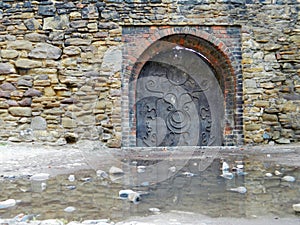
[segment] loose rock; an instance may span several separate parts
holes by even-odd
[[[112,166],[109,171],[109,174],[124,174],[124,171],[121,169],[114,166]]]

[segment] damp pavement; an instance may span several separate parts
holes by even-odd
[[[118,149],[107,149],[94,142],[83,141],[72,145],[60,146],[54,146],[31,143],[10,143],[4,142],[0,143],[0,175],[2,179],[9,178],[16,179],[37,174],[48,174],[53,178],[65,174],[71,174],[81,170],[98,171],[108,171],[112,167],[118,168],[122,167],[124,156],[128,156],[125,152]],[[0,224],[15,224],[60,225],[65,224],[74,225],[78,224],[119,225],[170,225],[189,225],[208,225],[212,224],[219,225],[266,225],[270,224],[275,225],[290,225],[300,224],[300,218],[299,214],[292,214],[286,217],[282,217],[270,215],[251,216],[246,218],[236,218],[224,215],[221,217],[212,217],[189,211],[179,210],[172,210],[161,212],[159,210],[144,216],[133,216],[127,217],[120,221],[115,221],[105,218],[85,218],[75,221],[69,221],[59,218],[55,218],[40,220],[37,218],[33,220],[21,220],[26,215],[15,215],[20,217],[3,218],[0,213]],[[290,166],[296,168],[300,167],[300,144],[290,144],[292,145],[258,146],[244,146],[238,147],[222,148],[214,157],[225,159],[235,155],[251,155],[251,160],[256,158],[267,163],[269,161],[276,164]],[[144,153],[139,157],[147,157],[151,154]],[[295,203],[300,203],[300,199],[295,199]],[[0,201],[7,200],[2,198],[2,193]],[[165,152],[166,148],[161,150]]]

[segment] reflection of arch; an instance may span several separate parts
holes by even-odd
[[[128,146],[135,146],[134,138],[136,130],[135,111],[135,103],[136,99],[135,92],[137,79],[145,63],[158,53],[169,51],[175,46],[179,46],[190,49],[200,54],[215,72],[216,77],[223,92],[224,98],[225,117],[224,133],[225,144],[233,144],[240,143],[242,138],[242,101],[236,101],[238,93],[240,99],[242,95],[242,81],[238,82],[241,78],[239,67],[239,58],[232,53],[231,49],[227,47],[225,43],[213,35],[199,29],[192,29],[188,30],[183,27],[178,28],[170,28],[158,30],[146,39],[135,38],[139,41],[125,47],[123,54],[125,68],[123,71],[123,108],[129,109],[128,114],[123,112],[123,126],[127,127],[127,131],[123,132],[123,145]],[[236,114],[237,108],[240,114]]]

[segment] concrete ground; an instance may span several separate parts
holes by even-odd
[[[46,146],[41,144],[25,143],[5,143],[0,143],[0,177],[10,176],[31,175],[38,173],[48,173],[53,176],[60,174],[66,174],[84,169],[94,169],[94,170],[106,168],[107,170],[112,166],[116,166],[120,165],[120,150],[116,149],[110,149],[100,148],[97,144],[89,142],[83,142],[72,145],[62,146]],[[300,216],[296,215],[288,218],[274,218],[270,216],[262,218],[211,218],[203,215],[186,212],[172,211],[171,212],[154,215],[146,217],[132,218],[122,222],[117,223],[117,225],[173,225],[222,225],[293,225],[300,224]],[[225,157],[229,154],[250,154],[268,161],[274,161],[280,164],[300,167],[300,144],[295,144],[291,145],[261,146],[252,147],[248,146],[224,149],[217,157]]]

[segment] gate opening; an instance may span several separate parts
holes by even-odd
[[[123,52],[123,58],[124,68],[122,76],[122,100],[123,108],[122,147],[154,147],[177,146],[228,146],[243,144],[243,124],[242,120],[243,114],[242,103],[242,79],[240,63],[240,27],[234,27],[225,28],[221,32],[212,27],[206,28],[197,27],[188,29],[184,27],[158,28],[125,27],[123,31],[123,39],[126,44],[126,48]],[[213,36],[213,32],[218,32],[219,37]],[[237,43],[237,46],[232,46],[232,43]]]

